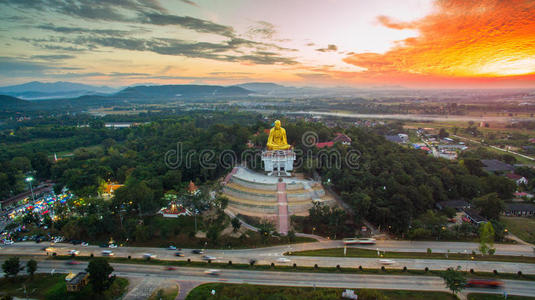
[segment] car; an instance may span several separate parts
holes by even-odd
[[[102,253],[102,256],[112,256],[115,254],[110,250],[104,250],[100,253]]]
[[[216,259],[217,258],[212,256],[206,255],[205,254],[202,258],[202,259],[207,261],[211,261]]]
[[[11,245],[15,243],[11,240],[5,240],[4,243],[4,245]]]
[[[75,256],[79,254],[80,252],[77,250],[73,250],[75,249],[71,250],[67,253],[70,255],[74,255]]]
[[[390,265],[395,264],[395,261],[390,259],[380,259],[379,262],[380,264],[385,265]]]
[[[175,246],[171,245],[169,246],[168,246],[167,250],[177,250],[177,248]]]
[[[70,265],[78,265],[81,263],[77,261],[69,261],[65,264]]]
[[[204,251],[203,250],[195,249],[191,251],[193,254],[204,254]]]
[[[207,275],[211,275],[216,276],[220,274],[220,270],[214,269],[207,269],[209,270],[205,270],[204,273]]]
[[[172,266],[168,266],[167,265],[166,270],[176,270],[176,267]]]
[[[46,247],[42,247],[41,250],[43,251],[47,251],[48,247],[44,246]]]
[[[117,248],[117,245],[115,244],[111,244],[110,243],[109,248]]]
[[[281,257],[276,260],[276,261],[280,263],[287,263],[291,262],[291,260],[287,258],[283,257]]]
[[[180,257],[184,257],[184,254],[181,252],[175,252],[175,256]]]
[[[503,282],[498,280],[492,279],[477,279],[473,278],[475,279],[469,279],[466,284],[466,287],[490,288],[499,288],[504,286]]]
[[[86,247],[90,245],[86,242],[82,242],[81,245],[81,246]]]
[[[99,247],[104,248],[108,248],[108,244],[99,244]]]
[[[156,258],[156,255],[149,253],[145,253],[144,255],[143,253],[143,258],[148,259],[152,259]]]

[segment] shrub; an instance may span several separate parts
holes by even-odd
[[[427,267],[425,267],[424,271],[427,272],[429,271],[429,268]]]
[[[522,276],[522,272],[520,271],[518,271],[517,274],[518,276]]]
[[[431,248],[427,248],[427,254],[432,254],[432,249]]]
[[[472,267],[470,270],[470,273],[474,273],[474,269]]]
[[[360,266],[358,267],[361,272],[363,269],[363,268],[364,267]]]
[[[189,257],[187,260],[188,263],[191,263],[191,259]]]
[[[229,265],[232,265],[232,261],[230,259],[228,262]]]
[[[385,266],[381,266],[381,269],[384,273],[386,270]]]
[[[271,267],[274,268],[275,266],[275,264],[273,263],[271,263]]]
[[[90,257],[93,258],[94,256],[93,252],[92,254],[91,252]]]
[[[129,261],[131,258],[130,254],[128,257]]]
[[[498,271],[497,270],[493,270],[493,272],[496,276],[498,273]]]
[[[405,265],[403,268],[403,272],[406,272],[407,271],[407,267]]]
[[[341,268],[339,264],[335,267],[339,270],[341,269]]]
[[[294,269],[298,267],[297,266],[296,263],[293,263],[293,267]]]
[[[318,269],[318,265],[316,263],[314,266],[314,269]]]

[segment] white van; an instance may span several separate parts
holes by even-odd
[[[103,250],[102,252],[102,256],[112,256],[114,255],[113,251],[109,250]]]

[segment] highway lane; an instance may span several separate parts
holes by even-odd
[[[276,260],[282,257],[284,252],[304,250],[321,243],[311,243],[307,244],[296,244],[287,246],[234,250],[224,250],[208,249],[205,254],[217,258],[213,261],[226,263],[230,260],[234,263],[249,263],[250,259],[256,259],[258,264],[269,264],[274,263],[278,265],[295,263],[299,266],[312,266],[316,264],[321,267],[334,267],[338,265],[345,267],[381,268],[382,266],[377,258],[332,257],[288,256],[291,262],[281,263]],[[404,267],[422,270],[427,267],[432,270],[444,270],[450,267],[460,266],[464,270],[474,269],[476,271],[492,272],[496,270],[503,273],[516,273],[520,271],[525,274],[535,274],[535,264],[524,263],[455,260],[418,259],[396,259],[394,264],[386,267],[400,269]],[[83,247],[79,245],[74,246],[69,244],[60,243],[50,247],[59,255],[68,255],[68,250],[75,249],[80,251],[80,255],[87,256],[93,255],[101,257],[102,250],[113,250],[115,257],[123,257],[142,258],[145,253],[150,253],[156,255],[157,259],[168,260],[183,260],[202,261],[202,255],[191,254],[191,249],[183,249],[184,258],[174,256],[175,251],[159,248],[133,247],[121,247],[113,249],[101,248],[94,246]],[[7,246],[0,250],[0,255],[34,255],[47,256],[46,252],[40,249],[50,244],[47,242],[38,244],[29,242]],[[326,242],[331,248],[337,241]]]
[[[206,282],[240,283],[270,285],[295,286],[311,287],[364,288],[439,291],[447,291],[442,279],[434,276],[406,276],[349,274],[331,273],[278,272],[274,271],[257,271],[222,269],[219,276],[207,275],[203,273],[205,269],[197,268],[180,267],[175,270],[166,270],[164,266],[131,264],[112,264],[115,275],[126,277],[152,277],[187,281]],[[488,292],[501,293],[506,292],[510,294],[529,296],[535,295],[535,284],[531,281],[504,280],[505,288],[496,290],[480,289],[468,289],[472,292]],[[80,271],[86,269],[87,263],[83,262],[79,265],[68,265],[63,261],[53,261],[47,260],[38,262],[38,272],[54,272],[64,273]]]

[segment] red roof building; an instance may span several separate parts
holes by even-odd
[[[321,149],[322,148],[328,147],[327,148],[333,147],[334,143],[335,142],[332,141],[328,142],[318,143],[317,142],[316,147]]]

